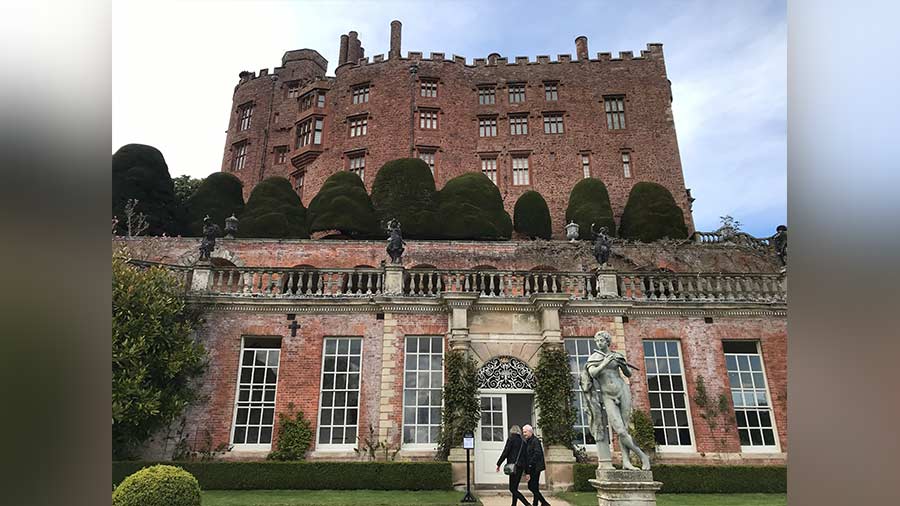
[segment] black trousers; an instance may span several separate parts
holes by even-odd
[[[534,505],[548,505],[548,502],[541,493],[539,489],[539,483],[541,471],[537,471],[530,475],[528,483],[528,489],[533,493],[534,497]]]
[[[517,470],[516,473],[508,475],[509,479],[509,489],[512,495],[512,506],[516,506],[517,501],[521,501],[525,506],[530,506],[530,504],[522,493],[518,489],[524,470],[521,466],[517,466]]]

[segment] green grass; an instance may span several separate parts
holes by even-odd
[[[202,492],[202,506],[357,506],[361,505],[372,506],[402,506],[406,505],[427,506],[458,506],[465,492],[451,491],[389,491],[355,490],[340,491],[326,490],[260,490],[248,491],[226,490],[211,490]]]
[[[786,494],[759,494],[747,493],[745,494],[657,494],[657,506],[787,506]],[[597,494],[593,492],[566,492],[558,495],[558,497],[567,501],[574,506],[597,506]]]

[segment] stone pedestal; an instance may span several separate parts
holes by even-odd
[[[546,469],[545,474],[548,488],[552,491],[557,492],[571,490],[574,484],[573,468],[575,460],[572,450],[564,446],[553,445],[546,447],[545,459]]]
[[[399,295],[403,293],[403,276],[404,270],[401,265],[391,264],[385,266],[385,276],[384,280],[383,293],[387,295]]]
[[[448,456],[448,460],[451,464],[451,471],[453,487],[459,490],[465,490],[466,484],[466,450],[457,446],[456,448],[451,448]],[[474,488],[475,472],[474,455],[474,451],[470,449],[470,478],[473,490]]]
[[[211,263],[205,260],[196,263],[193,270],[191,278],[191,283],[190,292],[206,292],[209,288],[211,280]]]
[[[608,266],[597,268],[596,274],[597,282],[597,298],[614,298],[619,297],[616,273],[614,269]]]
[[[632,470],[614,470],[598,469],[596,474],[597,478],[589,480],[590,484],[597,490],[598,506],[656,506],[656,492],[662,487],[662,483],[653,480],[652,471]]]

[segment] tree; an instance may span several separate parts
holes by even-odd
[[[298,196],[287,179],[278,176],[265,179],[255,186],[240,217],[238,232],[239,237],[266,238],[308,238],[307,212]]]
[[[340,171],[330,176],[325,182],[319,192],[311,201],[309,208],[311,232],[337,230],[348,237],[359,238],[374,237],[379,235],[378,221],[370,198],[361,179],[355,173]]]
[[[628,239],[649,243],[663,238],[678,239],[687,238],[688,234],[682,210],[678,206],[671,194],[666,188],[658,184],[649,182],[641,182],[634,185],[631,191],[620,222],[619,236]]]
[[[477,172],[470,172],[449,180],[439,194],[439,204],[438,213],[442,221],[442,236],[449,239],[466,239],[485,240],[510,239],[512,231],[512,220],[504,209],[501,195],[496,185],[484,174]]]
[[[205,180],[205,178],[195,179],[188,175],[182,175],[173,178],[173,182],[176,198],[181,205],[186,205],[187,201],[197,190]]]
[[[390,161],[379,169],[372,187],[372,202],[381,222],[386,223],[393,218],[399,220],[402,226],[403,236],[411,238],[435,238],[440,236],[437,224],[437,194],[433,177],[429,166],[419,158],[404,158]]]
[[[595,178],[584,178],[575,185],[570,194],[568,206],[566,212],[566,223],[575,222],[579,225],[579,238],[585,240],[591,240],[591,225],[594,224],[597,231],[602,227],[606,227],[609,235],[614,237],[616,228],[609,197],[607,189],[603,182]]]
[[[120,148],[112,157],[112,214],[120,220],[116,233],[125,234],[123,219],[126,204],[130,200],[138,200],[138,205],[135,211],[144,214],[148,222],[147,235],[179,235],[182,231],[183,216],[175,194],[174,185],[169,173],[168,167],[161,152],[154,147],[140,144],[129,144]]]
[[[244,208],[242,181],[231,173],[217,172],[202,180],[193,180],[201,183],[186,202],[187,228],[186,233],[196,237],[202,235],[204,216],[209,215],[215,223],[221,227],[224,226],[224,220],[234,214],[239,217],[242,213]]]
[[[202,345],[194,340],[193,333],[199,317],[186,306],[179,283],[170,273],[161,268],[154,267],[142,270],[130,265],[122,254],[116,254],[112,261],[112,435],[114,458],[127,458],[154,433],[174,421],[198,395],[192,380],[202,374],[206,367],[206,354]]]
[[[446,460],[451,448],[461,445],[464,433],[477,429],[480,413],[480,407],[478,398],[477,375],[476,363],[473,358],[460,351],[451,351],[446,357],[446,380],[443,387],[443,400],[444,404],[438,450],[436,457],[442,460]]]
[[[574,428],[576,417],[572,399],[571,382],[568,353],[560,346],[549,347],[545,346],[541,351],[538,365],[535,371],[537,382],[535,390],[535,401],[540,410],[540,414],[538,423],[541,428],[543,440],[546,445],[564,445],[571,448],[575,437]]]
[[[545,200],[541,194],[535,191],[527,191],[520,196],[514,207],[514,226],[516,231],[525,235],[532,239],[537,238],[550,239],[552,231],[551,219],[549,209]]]

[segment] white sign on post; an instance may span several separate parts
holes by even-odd
[[[468,435],[468,434],[464,436],[463,441],[463,448],[466,449],[474,449],[474,435]]]

